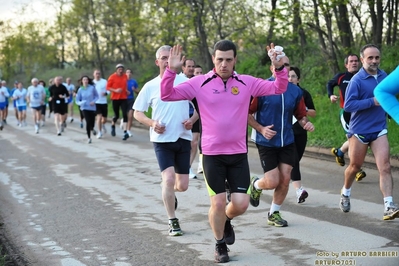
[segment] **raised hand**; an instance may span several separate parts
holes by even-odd
[[[170,51],[168,62],[168,65],[170,69],[177,73],[177,72],[181,71],[182,66],[185,59],[185,56],[182,56],[182,46],[178,45],[174,45]]]
[[[288,61],[283,51],[283,48],[280,46],[275,46],[274,43],[271,43],[270,45],[266,46],[266,49],[271,61],[275,68],[280,68],[283,64],[288,62]]]

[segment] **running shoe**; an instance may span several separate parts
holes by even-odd
[[[38,134],[39,132],[39,126],[37,125],[35,125],[35,133]]]
[[[181,229],[179,224],[179,220],[176,218],[169,220],[169,235],[172,236],[182,236],[183,234],[182,230]]]
[[[340,209],[344,212],[349,212],[350,210],[350,198],[351,197],[347,196],[341,194],[340,205]]]
[[[123,140],[127,140],[129,137],[128,133],[126,131],[124,134]]]
[[[101,139],[102,137],[102,132],[100,131],[97,135],[97,139]]]
[[[392,201],[390,204],[384,212],[383,220],[392,220],[399,217],[399,209]]]
[[[88,140],[88,144],[92,143],[92,141],[90,137]]]
[[[73,118],[70,118],[70,123],[71,123],[75,120]]]
[[[123,119],[121,119],[120,122],[120,128],[123,129]]]
[[[114,138],[116,135],[115,128],[114,124],[111,128],[111,134]]]
[[[190,167],[189,172],[189,179],[196,179],[197,178],[195,174],[194,173]]]
[[[129,130],[127,132],[129,136],[130,137],[134,136],[133,135]]]
[[[224,235],[225,241],[227,245],[231,245],[234,244],[235,240],[235,233],[232,225],[231,224],[231,220],[227,219],[226,220],[224,230]]]
[[[56,135],[61,136],[61,132],[60,131],[56,133],[58,134]]]
[[[288,226],[288,224],[286,220],[282,219],[281,215],[280,215],[279,211],[275,211],[273,214],[269,215],[271,213],[268,213],[268,225],[273,225],[277,227],[284,227]]]
[[[338,165],[342,166],[346,165],[345,164],[344,156],[339,156],[338,153],[338,149],[334,148],[333,148],[332,147],[331,152],[336,158],[336,161]]]
[[[297,193],[297,203],[301,203],[305,202],[305,200],[308,196],[308,192],[306,190],[302,189],[298,192],[300,193]]]
[[[3,130],[3,125],[0,125],[0,130]]]
[[[83,122],[80,123],[80,128],[83,128]]]
[[[213,260],[217,263],[222,263],[229,262],[228,248],[227,247],[226,243],[219,243],[221,244],[216,243],[215,248],[215,260]]]
[[[94,136],[98,133],[97,132],[94,128],[92,131],[92,132]]]
[[[356,181],[358,182],[362,180],[362,179],[366,177],[366,174],[361,168],[360,171],[356,173]]]
[[[254,187],[254,186],[255,181],[259,180],[259,178],[255,176],[253,177],[252,177],[250,185],[250,201],[251,205],[255,207],[259,206],[260,195],[262,194],[262,190],[259,190]]]

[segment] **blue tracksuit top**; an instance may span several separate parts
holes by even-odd
[[[399,65],[393,72],[389,74],[387,78],[382,81],[374,90],[374,94],[380,104],[383,108],[395,121],[395,122],[399,124],[399,102],[396,96],[399,92]]]
[[[381,106],[375,106],[374,101],[374,90],[376,87],[387,75],[383,70],[378,69],[376,77],[369,74],[362,67],[358,73],[354,75],[349,84],[346,91],[345,98],[344,108],[346,112],[351,112],[351,116],[348,133],[351,134],[364,134],[375,133],[387,128],[385,112]]]
[[[268,140],[257,131],[255,140],[256,144],[268,147],[283,147],[288,145],[294,143],[293,122],[293,117],[294,111],[298,105],[302,97],[302,90],[297,86],[289,82],[287,88],[286,92],[280,95],[275,95],[258,97],[258,103],[256,117],[256,121],[261,125],[265,126],[273,124],[274,125],[271,129],[277,132],[275,136],[272,139]]]

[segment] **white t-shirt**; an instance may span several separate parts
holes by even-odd
[[[172,102],[165,102],[160,99],[160,87],[161,79],[159,75],[157,77],[146,83],[140,92],[133,106],[133,109],[139,111],[144,112],[148,111],[148,107],[152,107],[152,120],[160,121],[165,124],[166,128],[165,132],[163,134],[159,134],[154,131],[152,127],[150,129],[150,142],[175,142],[180,138],[191,141],[192,139],[192,135],[191,130],[187,130],[184,128],[183,121],[189,119],[189,101],[185,100]],[[177,75],[174,82],[174,85],[184,82],[187,78]]]
[[[93,79],[93,81],[95,85],[95,87],[99,96],[99,98],[96,102],[96,104],[107,104],[107,98],[106,94],[104,97],[103,93],[108,91],[106,89],[107,84],[107,80],[106,80],[102,78],[101,79],[97,81],[98,80]]]
[[[45,96],[46,94],[44,89],[43,86],[39,85],[36,86],[36,87],[32,85],[33,86],[29,86],[27,92],[27,97],[29,97],[30,107],[40,107],[44,101]]]

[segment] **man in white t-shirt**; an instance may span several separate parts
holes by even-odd
[[[35,131],[37,135],[39,133],[39,129],[41,118],[41,111],[46,95],[45,91],[43,87],[44,86],[38,85],[39,81],[36,77],[31,80],[32,85],[28,87],[27,92],[27,96],[26,94],[27,101],[32,109],[35,126]]]
[[[150,141],[154,143],[154,148],[160,169],[162,178],[162,197],[169,220],[169,235],[174,236],[180,236],[183,234],[175,214],[175,210],[177,206],[177,201],[175,195],[175,191],[182,192],[187,190],[189,182],[190,155],[192,134],[191,131],[192,126],[198,118],[196,111],[190,119],[189,114],[189,101],[186,100],[173,102],[165,102],[160,99],[160,85],[162,77],[168,64],[169,53],[171,48],[170,46],[164,45],[157,50],[155,64],[160,68],[160,75],[145,84],[137,98],[133,106],[134,112],[134,117],[140,122],[150,127]],[[180,76],[176,76],[175,85],[185,81],[187,78]],[[152,117],[148,118],[145,114],[149,107],[152,107]]]
[[[107,133],[106,132],[105,124],[106,122],[108,112],[108,108],[107,99],[108,92],[106,89],[107,84],[107,80],[102,78],[101,75],[101,71],[97,69],[95,69],[93,74],[94,78],[93,79],[94,84],[95,82],[95,87],[99,96],[99,98],[96,102],[96,106],[97,120],[98,131],[97,138],[101,138],[103,134]]]

